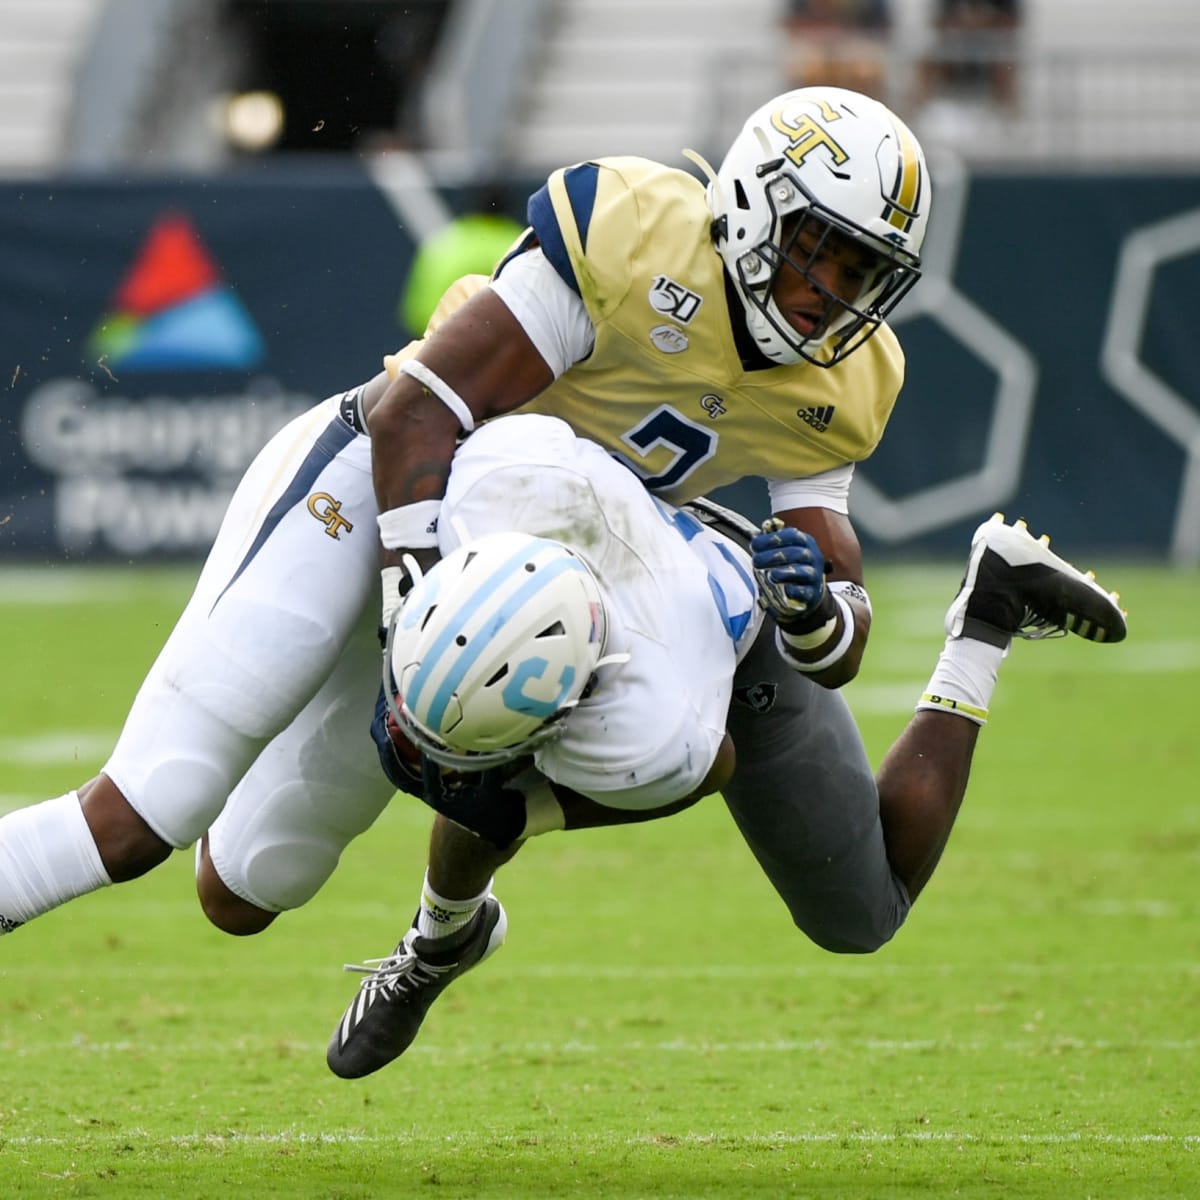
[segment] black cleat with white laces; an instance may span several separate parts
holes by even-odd
[[[461,936],[444,939],[425,939],[411,928],[392,955],[360,965],[347,965],[346,970],[367,972],[357,993],[334,1032],[327,1050],[327,1063],[333,1073],[343,1078],[360,1078],[383,1067],[405,1052],[415,1038],[430,1006],[450,983],[491,955],[504,942],[508,920],[500,902],[490,895]]]
[[[999,513],[979,526],[973,537],[971,553],[960,589],[946,616],[946,633],[953,637],[968,636],[1006,648],[1011,637],[1038,639],[1072,633],[1094,642],[1119,642],[1127,635],[1126,615],[1119,605],[1119,596],[1102,589],[1091,572],[1082,572],[1049,550],[1049,536],[1034,539],[1021,519],[1010,526]]]

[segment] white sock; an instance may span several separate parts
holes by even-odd
[[[56,798],[0,816],[0,935],[67,901],[111,883],[85,819],[75,791]]]
[[[986,724],[988,711],[1000,664],[1007,651],[999,647],[967,637],[947,639],[925,692],[916,706],[918,711],[923,709],[950,712],[982,725]]]
[[[423,886],[416,927],[420,937],[430,939],[447,937],[463,929],[472,919],[491,892],[491,880],[479,895],[466,900],[452,900],[441,896],[431,887],[427,869]]]

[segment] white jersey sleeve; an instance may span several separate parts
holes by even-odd
[[[595,328],[580,296],[568,286],[537,246],[513,257],[502,266],[500,274],[488,284],[513,314],[552,371],[556,379],[574,364],[590,354],[595,341]]]
[[[796,508],[816,507],[827,508],[845,515],[849,512],[848,499],[855,463],[846,463],[805,478],[785,479],[768,479],[767,483],[772,512],[777,513]]]

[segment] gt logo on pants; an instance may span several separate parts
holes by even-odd
[[[352,531],[354,525],[340,515],[341,503],[326,493],[313,493],[308,499],[307,504],[308,511],[325,526],[326,535],[339,541],[340,530],[344,529],[348,532]]]

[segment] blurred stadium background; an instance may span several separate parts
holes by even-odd
[[[856,484],[856,515],[875,555],[958,554],[965,534],[994,509],[1025,515],[1078,552],[1111,552],[1194,566],[1200,559],[1200,366],[1191,325],[1200,276],[1199,6],[1168,0],[1142,0],[1135,12],[1113,0],[206,0],[0,0],[0,379],[0,551],[6,561],[192,559],[205,549],[233,482],[260,442],[296,409],[371,374],[385,352],[408,338],[398,307],[416,247],[455,215],[483,206],[521,219],[525,197],[552,166],[608,152],[648,154],[682,166],[685,145],[716,160],[750,108],[791,84],[832,80],[875,92],[911,123],[925,143],[935,175],[936,206],[925,279],[899,317],[911,372],[888,439]],[[763,494],[750,485],[727,497],[756,515]]]
[[[198,915],[185,853],[146,880],[63,908],[4,942],[0,963],[0,1175],[11,1195],[409,1196],[434,1183],[441,1197],[913,1197],[1193,1197],[1197,1194],[1196,1015],[1200,1005],[1194,877],[1200,842],[1194,715],[1200,653],[1200,355],[1194,330],[1200,270],[1200,4],[1174,0],[448,0],[0,0],[0,661],[15,687],[0,695],[0,811],[63,792],[97,770],[186,593],[236,480],[267,436],[298,409],[367,377],[408,334],[400,308],[416,250],[456,215],[484,208],[517,218],[550,167],[603,153],[644,153],[682,166],[685,145],[716,161],[745,113],[792,82],[839,81],[878,93],[915,127],[927,148],[937,189],[925,278],[900,316],[910,375],[883,449],[858,473],[854,503],[877,605],[875,646],[850,698],[877,761],[927,679],[969,531],[997,507],[1055,535],[1055,546],[1124,592],[1134,634],[1119,648],[1068,643],[1013,652],[953,847],[906,934],[879,956],[835,959],[798,938],[716,802],[675,820],[531,847],[502,879],[515,930],[500,968],[462,982],[404,1066],[350,1089],[324,1070],[323,1041],[351,986],[339,963],[387,947],[424,864],[425,810],[397,804],[355,845],[322,897],[260,940],[218,936]],[[763,495],[751,485],[726,498],[754,512]]]

